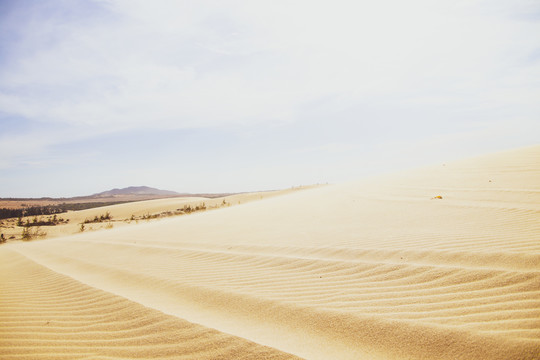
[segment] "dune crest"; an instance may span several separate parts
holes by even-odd
[[[130,305],[197,329],[208,328],[226,338],[238,358],[278,358],[290,355],[313,359],[436,359],[538,359],[540,350],[540,145],[360,182],[317,188],[205,213],[135,226],[29,243],[9,244],[0,248],[5,274],[12,274],[22,269],[34,269],[35,275],[23,281],[36,281],[41,273],[75,282],[90,292],[94,291]],[[3,336],[0,354],[44,353],[52,348],[61,353],[62,346],[39,341],[49,332],[38,330]],[[18,319],[27,308],[29,313],[21,317],[30,322],[41,318],[31,310],[37,301],[13,305],[25,292],[11,290],[0,298],[1,315],[8,319]],[[139,342],[161,335],[159,326],[140,331]],[[44,293],[58,292],[65,303],[73,299],[55,288]],[[112,346],[105,356],[119,358]],[[156,353],[172,345],[155,344]],[[193,330],[193,345],[200,341],[197,330]],[[74,315],[57,313],[72,322]],[[186,350],[185,357],[198,357]],[[208,334],[207,344],[215,340]]]

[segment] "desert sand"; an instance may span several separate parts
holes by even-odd
[[[5,359],[118,359],[137,358],[236,359],[241,358],[376,359],[540,359],[540,145],[344,184],[321,187],[219,209],[146,223],[29,242],[12,242],[0,246],[0,358]]]
[[[156,221],[170,216],[189,215],[197,212],[196,208],[203,207],[208,211],[225,207],[229,207],[283,195],[324,185],[310,185],[308,186],[299,186],[283,190],[245,193],[210,198],[190,196],[186,197],[182,196],[131,202],[127,203],[110,205],[78,211],[71,211],[57,214],[57,217],[65,221],[53,226],[30,227],[30,231],[41,233],[33,238],[42,239],[76,234],[81,232],[80,225],[84,224],[84,232],[113,229],[142,222]],[[5,220],[0,220],[0,232],[8,239],[21,240],[22,226],[17,226],[17,217]],[[21,217],[22,223],[31,222],[35,219],[45,221],[52,218],[52,215]],[[111,219],[98,222],[85,223],[85,221],[99,217],[109,213]],[[5,201],[3,207],[18,207],[20,201]],[[46,200],[38,200],[36,205],[44,206],[50,203]],[[189,206],[194,211],[186,213],[182,210]],[[23,201],[27,203],[32,203],[28,200]]]

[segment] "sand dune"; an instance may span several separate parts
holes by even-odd
[[[92,221],[95,217],[99,217],[108,213],[112,219],[108,221],[86,223],[84,231],[92,231],[122,227],[145,221],[156,221],[164,217],[181,215],[185,207],[189,207],[194,210],[198,207],[204,207],[208,210],[213,210],[225,207],[229,207],[270,198],[320,186],[321,185],[309,185],[280,190],[235,194],[217,198],[191,197],[178,197],[138,201],[128,203],[104,206],[89,209],[58,214],[59,218],[68,221],[52,226],[46,226],[40,227],[39,232],[43,235],[37,236],[39,239],[63,236],[80,233],[80,225],[86,221]],[[15,226],[18,220],[14,218],[9,220],[4,224],[0,221],[0,230],[7,238],[20,240],[23,227]],[[23,223],[49,219],[53,216],[28,216],[21,219]],[[46,205],[41,202],[41,206]]]
[[[278,358],[292,355],[312,359],[540,359],[540,146],[536,146],[353,183],[318,188],[209,212],[128,227],[28,243],[13,243],[0,247],[2,278],[0,355],[53,358],[65,354],[83,357],[93,353],[108,358],[165,357]],[[43,326],[48,311],[60,322],[52,331]],[[77,328],[71,342],[60,335],[69,328]],[[91,352],[107,342],[97,354]]]
[[[296,357],[263,346],[170,316],[125,299],[83,284],[45,268],[10,250],[3,250],[0,254],[0,260],[2,272],[0,302],[2,306],[0,316],[0,352],[2,359],[69,359],[82,358],[95,359],[128,358],[132,359],[159,358],[213,359],[246,358],[292,359]]]

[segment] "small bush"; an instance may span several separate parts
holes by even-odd
[[[23,228],[23,230],[21,236],[23,240],[27,241],[31,240],[36,237],[43,237],[47,235],[47,233],[41,230],[42,229],[38,226],[34,227],[33,231],[29,226],[27,226]]]
[[[22,240],[29,241],[27,240],[31,240],[31,236],[29,227],[24,227],[21,236]]]
[[[98,223],[106,221],[111,221],[112,219],[110,212],[106,212],[105,214],[101,214],[100,216],[95,215],[93,219],[85,219],[83,223],[87,224],[88,223]]]

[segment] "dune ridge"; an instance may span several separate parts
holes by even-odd
[[[29,243],[9,244],[0,248],[0,254],[25,260],[23,267],[32,265],[95,290],[140,306],[213,329],[234,339],[244,339],[308,359],[390,359],[538,359],[540,353],[540,145],[364,181],[313,189],[186,217],[165,219],[160,222]],[[261,353],[247,353],[246,357],[263,358],[268,348]],[[150,339],[161,332],[156,327],[146,333]],[[4,298],[0,298],[2,316],[6,310]]]

